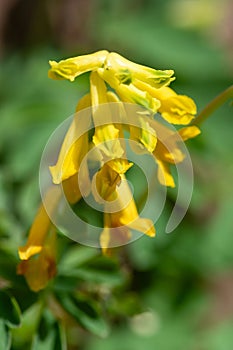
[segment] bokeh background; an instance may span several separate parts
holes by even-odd
[[[27,287],[22,277],[16,276],[15,270],[18,261],[17,246],[23,243],[40,200],[38,178],[40,157],[49,135],[62,121],[72,114],[79,98],[89,89],[87,76],[80,77],[77,82],[55,81],[47,79],[48,59],[58,60],[103,49],[117,52],[134,61],[159,69],[174,69],[177,80],[171,85],[177,92],[189,95],[196,101],[199,111],[215,96],[232,84],[233,72],[233,4],[230,0],[35,0],[0,0],[0,221],[0,289],[9,288],[18,302],[23,314],[40,299],[39,295],[25,291]],[[66,263],[77,272],[70,285],[61,275],[57,277],[54,288],[60,291],[71,285],[72,289],[79,288],[94,301],[98,299],[103,306],[105,319],[109,324],[111,329],[108,335],[103,332],[104,337],[93,335],[77,326],[71,326],[68,330],[69,349],[102,350],[140,350],[146,348],[164,350],[228,350],[233,348],[233,188],[232,184],[233,172],[232,156],[233,144],[233,111],[230,101],[215,112],[202,126],[202,134],[188,144],[193,163],[195,184],[191,205],[183,222],[172,234],[166,234],[162,231],[175,198],[175,190],[169,191],[167,205],[162,216],[156,226],[158,234],[154,240],[145,237],[126,247],[114,259],[101,258],[96,250],[78,246],[61,237],[63,248],[59,265],[64,267]],[[24,325],[23,332],[19,328],[13,332],[13,349],[30,349],[31,339],[36,330]],[[59,349],[50,342],[43,344],[43,350]],[[66,258],[72,248],[72,259]]]

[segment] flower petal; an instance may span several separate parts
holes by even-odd
[[[145,148],[148,152],[152,153],[155,149],[157,142],[157,138],[155,129],[151,127],[149,123],[146,119],[148,119],[149,118],[140,117],[139,116],[138,121],[139,126],[138,127],[136,126],[130,125],[130,139],[136,142],[137,142],[137,144],[133,143],[130,143],[131,146],[135,153],[144,153]]]
[[[110,71],[111,73],[118,77],[120,83],[128,84],[130,81],[129,79],[125,79],[125,75],[123,74],[124,79],[121,78],[120,72],[128,71],[128,78],[131,74],[132,80],[137,79],[141,80],[153,86],[153,87],[160,88],[161,86],[168,85],[176,78],[173,77],[174,71],[172,70],[156,70],[130,61],[118,54],[111,51],[106,58],[105,63],[105,69]]]
[[[48,73],[49,78],[56,79],[67,79],[73,81],[78,76],[86,72],[91,71],[103,66],[105,60],[109,51],[103,50],[93,53],[94,54],[83,55],[71,58],[64,60],[59,61],[61,62],[52,61],[48,61],[51,67]]]
[[[25,246],[19,248],[18,253],[19,251],[19,256],[21,260],[28,260],[32,256],[40,252],[41,252],[43,246],[48,232],[51,226],[51,222],[46,210],[43,204],[41,204],[30,230],[28,240]],[[57,205],[60,196],[60,192],[57,188],[51,187],[53,188],[49,189],[44,200],[46,203],[46,208],[52,213],[55,209]]]
[[[176,95],[178,96],[171,97],[161,102],[161,106],[160,110],[162,115],[164,119],[173,124],[181,124],[185,125],[189,124],[196,114],[196,106],[193,100],[190,98],[186,96],[182,95]]]
[[[183,95],[179,95],[175,93],[175,91],[168,87],[162,87],[158,89],[152,87],[148,84],[137,80],[134,83],[137,88],[145,91],[153,97],[159,100],[161,104],[160,108],[158,110],[162,115],[164,119],[170,123],[179,125],[182,124],[184,125],[189,124],[196,114],[197,110],[196,111],[196,106],[194,102],[190,97]]]
[[[175,183],[173,178],[171,174],[169,169],[169,165],[162,161],[158,159],[156,159],[156,161],[158,165],[158,179],[161,184],[165,186],[172,187],[172,188],[175,187]]]
[[[50,236],[46,238],[48,239],[46,243],[41,250],[39,255],[35,257],[30,257],[30,260],[25,260],[20,263],[17,268],[17,273],[25,276],[27,282],[31,290],[37,292],[42,289],[45,288],[49,280],[54,277],[56,273],[55,244],[56,236],[55,232],[51,232]]]
[[[78,137],[80,133],[80,123],[79,116],[80,115],[76,114],[67,132],[60,151],[56,165],[49,167],[50,171],[52,175],[54,184],[58,184],[72,176],[78,172],[81,163],[83,158],[88,150],[88,133],[83,134]],[[76,112],[81,110],[90,106],[90,95],[88,94],[83,97],[80,101],[77,107]]]
[[[116,199],[117,198],[116,187],[119,183],[120,183],[121,179],[120,175],[105,163],[101,169],[93,176],[92,183],[92,193],[95,199],[98,203],[102,203],[104,201],[112,201]]]
[[[188,126],[183,128],[178,131],[179,134],[183,140],[184,141],[189,140],[187,139],[193,138],[197,136],[201,133],[200,129],[196,126]]]

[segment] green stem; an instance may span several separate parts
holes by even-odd
[[[233,98],[233,85],[232,85],[217,96],[204,108],[191,124],[195,125],[199,125],[204,121],[218,108],[226,102],[229,98]]]

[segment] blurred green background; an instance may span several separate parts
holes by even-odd
[[[75,0],[1,0],[0,5],[0,173],[0,289],[9,288],[24,312],[39,296],[23,294],[26,287],[22,277],[15,276],[15,269],[18,261],[17,246],[23,242],[40,200],[38,178],[40,157],[49,136],[60,122],[72,114],[79,98],[89,89],[87,76],[83,76],[73,83],[62,81],[52,81],[47,78],[48,59],[58,60],[103,49],[117,52],[134,61],[159,69],[174,69],[177,80],[171,85],[178,93],[190,95],[196,102],[199,111],[215,96],[232,84],[233,72],[233,6],[231,0]],[[90,263],[87,274],[76,275],[88,285],[86,289],[94,301],[97,294],[105,308],[105,318],[109,321],[111,330],[107,336],[101,338],[74,327],[68,332],[69,349],[102,350],[140,350],[144,348],[166,350],[228,350],[233,348],[233,188],[232,184],[233,172],[232,156],[233,142],[233,110],[229,102],[217,110],[202,126],[202,134],[188,144],[195,174],[195,185],[191,205],[183,222],[171,235],[164,234],[163,229],[174,199],[174,192],[170,191],[167,205],[162,216],[156,226],[158,234],[154,240],[144,237],[124,249],[112,263],[105,257],[99,266],[100,280],[90,274],[97,251],[72,244],[72,248],[81,258],[82,263]],[[101,275],[101,266],[116,264],[116,276],[111,272],[107,279]],[[17,333],[11,349],[27,349],[22,333],[17,339]],[[71,244],[63,237],[68,252]],[[48,343],[42,348],[50,350],[54,348]],[[57,284],[63,284],[58,275]],[[22,301],[25,295],[30,299]]]

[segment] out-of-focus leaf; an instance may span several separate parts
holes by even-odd
[[[0,276],[1,276],[6,279],[12,279],[15,277],[16,259],[13,255],[1,249],[0,250]],[[3,246],[2,242],[1,243]]]
[[[80,266],[86,263],[93,258],[99,254],[99,250],[98,250],[94,248],[78,246],[74,246],[74,247],[68,249],[67,251],[62,258],[59,265],[59,270],[61,273],[67,271],[71,272],[70,271],[75,268]]]
[[[33,341],[31,350],[65,350],[67,349],[67,345],[66,340],[65,331],[62,325],[55,321],[53,317],[47,312],[46,311],[40,322],[37,333],[34,338]]]
[[[87,282],[98,283],[107,285],[111,287],[114,287],[120,285],[123,281],[124,283],[124,278],[123,274],[119,271],[108,271],[110,272],[96,270],[87,268],[81,268],[77,269],[74,269],[69,271],[65,271],[61,272],[61,276],[63,272],[65,276],[70,277],[75,277],[82,280]]]
[[[106,337],[109,332],[109,328],[106,322],[101,315],[101,313],[98,309],[93,300],[85,298],[80,295],[75,296],[71,294],[61,294],[57,296],[57,297],[62,306],[81,326],[90,332],[101,337]]]
[[[126,276],[116,263],[111,259],[99,255],[99,251],[93,248],[81,247],[74,247],[69,249],[63,259],[60,261],[58,273],[59,276],[63,276],[67,278],[75,278],[84,281],[88,283],[94,283],[103,284],[109,287],[115,287],[124,283]]]
[[[6,322],[9,327],[19,327],[21,322],[21,314],[20,309],[17,302],[14,297],[13,297],[9,295],[5,292],[4,291],[0,291],[0,319],[2,319]]]
[[[123,318],[135,315],[136,314],[143,312],[144,310],[141,303],[140,296],[135,293],[127,293],[129,294],[124,293],[124,295],[120,294],[116,296],[112,296],[110,300],[108,302],[108,310],[111,315],[118,317],[123,317]]]
[[[5,350],[10,350],[11,346],[11,336],[10,332],[8,328],[2,319],[0,319],[0,349]]]
[[[13,344],[17,349],[20,348],[27,346],[30,344],[38,326],[41,315],[42,305],[39,303],[35,303],[37,304],[34,304],[29,308],[22,314],[22,323],[21,327],[13,329],[12,330],[13,340]]]

